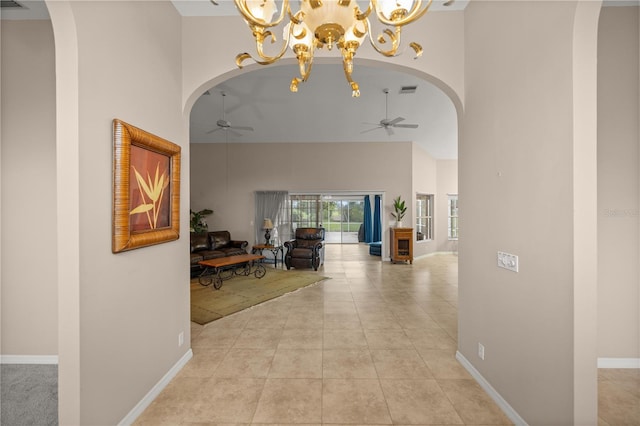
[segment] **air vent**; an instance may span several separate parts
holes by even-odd
[[[399,94],[412,94],[416,92],[417,88],[417,86],[402,86],[399,92]]]
[[[19,9],[24,8],[24,6],[17,2],[13,0],[0,0],[0,8],[6,8]]]

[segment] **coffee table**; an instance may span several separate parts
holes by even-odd
[[[266,273],[266,269],[261,261],[265,256],[253,254],[244,254],[206,260],[198,262],[204,269],[198,278],[201,285],[206,286],[213,284],[213,289],[221,289],[223,280],[229,279],[236,275],[242,275],[247,276],[253,273],[256,278],[262,278]]]

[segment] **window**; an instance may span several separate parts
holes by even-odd
[[[433,204],[434,196],[425,194],[417,194],[416,199],[416,241],[433,240]]]
[[[317,227],[321,226],[322,220],[322,203],[320,195],[291,195],[291,220],[293,231],[299,227]]]
[[[448,194],[448,240],[458,240],[458,194]]]

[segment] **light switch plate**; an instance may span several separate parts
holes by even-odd
[[[500,250],[497,254],[497,266],[515,272],[519,272],[519,260],[517,255],[510,254],[505,252],[500,252]]]

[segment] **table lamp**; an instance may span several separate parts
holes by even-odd
[[[272,223],[271,219],[265,218],[263,222],[263,224],[262,228],[266,231],[265,234],[266,245],[269,245],[271,237],[270,232],[274,227],[273,223]]]

